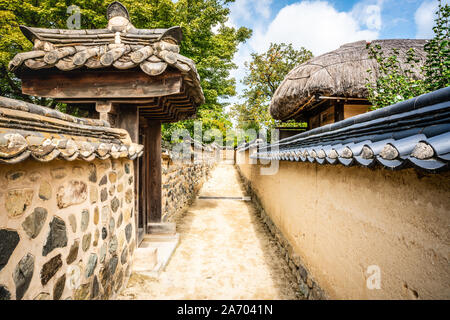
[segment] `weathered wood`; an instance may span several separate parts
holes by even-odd
[[[151,234],[159,234],[172,235],[176,234],[176,224],[174,223],[154,223],[150,222],[152,223],[148,223],[148,233]]]
[[[339,101],[335,103],[334,112],[334,122],[336,122],[340,121],[344,119],[344,105],[342,101],[338,100]]]
[[[161,123],[158,121],[149,121],[146,134],[147,138],[147,152],[149,159],[148,165],[147,186],[149,188],[147,198],[148,198],[147,211],[149,215],[149,222],[161,222],[161,201],[162,197],[161,192]]]
[[[70,98],[84,99],[89,98],[97,99],[114,98],[147,98],[177,94],[181,92],[182,88],[182,80],[180,72],[168,72],[158,77],[150,77],[142,72],[130,71],[131,72],[124,71],[118,72],[110,71],[98,72],[94,71],[88,72],[81,72],[68,74],[60,73],[47,73],[49,74],[36,73],[24,74],[22,78],[22,89],[23,93],[37,96],[61,99]],[[41,81],[44,76],[47,81]],[[32,61],[27,59],[26,63]]]

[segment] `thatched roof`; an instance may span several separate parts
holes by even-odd
[[[273,118],[284,120],[291,118],[293,114],[314,96],[332,96],[343,97],[366,98],[368,93],[365,87],[366,79],[369,75],[367,69],[373,69],[373,77],[377,77],[377,65],[375,60],[369,58],[365,40],[346,44],[335,50],[313,58],[308,61],[297,66],[290,71],[276,91],[271,101],[270,112]],[[373,45],[379,44],[386,55],[391,55],[393,47],[399,50],[399,59],[403,64],[406,52],[411,48],[415,49],[416,54],[421,60],[420,65],[425,61],[425,53],[423,49],[426,40],[412,39],[395,39],[391,40],[378,40],[372,41]]]

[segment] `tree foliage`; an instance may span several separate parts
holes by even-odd
[[[245,130],[252,128],[259,132],[261,129],[269,129],[278,123],[271,117],[268,109],[272,97],[288,72],[294,68],[295,66],[308,60],[312,57],[312,53],[308,50],[302,47],[298,50],[294,49],[292,44],[277,44],[271,43],[269,49],[261,54],[251,53],[251,61],[245,62],[246,71],[246,75],[243,82],[246,86],[242,95],[243,103],[235,104],[232,108],[232,114],[238,122],[238,127]]]
[[[371,109],[376,109],[391,105],[404,100],[412,98],[426,92],[426,89],[423,80],[418,77],[417,70],[420,70],[420,60],[416,58],[414,49],[409,49],[406,53],[405,63],[399,60],[399,50],[394,48],[391,56],[386,57],[380,45],[375,45],[367,44],[369,58],[375,59],[378,65],[378,74],[374,83],[367,78],[366,86],[368,89],[368,99],[372,105]],[[372,74],[373,72],[370,68],[367,73]]]
[[[404,100],[412,98],[422,94],[446,87],[450,85],[450,57],[449,34],[449,25],[450,7],[448,4],[442,5],[440,0],[438,8],[436,13],[435,26],[433,27],[434,37],[423,46],[426,53],[426,59],[423,66],[419,66],[420,61],[412,48],[406,52],[405,61],[401,61],[399,57],[399,50],[393,49],[392,55],[386,57],[380,45],[367,45],[369,57],[377,62],[378,68],[378,75],[375,81],[371,81],[368,76],[366,80],[366,86],[368,90],[368,98],[372,105],[372,109],[376,109],[388,106]],[[368,73],[372,74],[374,71],[369,68]]]
[[[179,0],[175,3],[170,0],[120,0],[129,10],[131,20],[136,28],[166,28],[178,25],[183,29],[183,41],[180,47],[180,53],[192,59],[196,64],[201,80],[206,102],[198,111],[199,118],[203,117],[212,127],[224,118],[223,105],[218,99],[235,95],[235,79],[230,77],[230,70],[236,67],[232,60],[239,44],[251,36],[251,30],[243,27],[236,29],[225,25],[229,15],[227,5],[234,0]],[[19,28],[20,24],[36,27],[51,28],[67,28],[67,20],[70,15],[66,9],[71,5],[77,5],[81,10],[81,29],[103,28],[107,25],[106,8],[113,0],[0,0],[0,85],[1,95],[12,97],[47,105],[56,106],[52,100],[40,99],[22,95],[20,88],[20,82],[6,69],[9,61],[16,53],[30,50],[32,45],[22,34]],[[165,126],[166,136],[170,131],[172,127],[183,126],[183,124]],[[189,128],[191,121],[187,121],[185,128]]]
[[[436,13],[435,26],[433,27],[434,37],[425,44],[424,49],[427,53],[427,57],[424,69],[424,73],[426,80],[427,90],[433,91],[450,85],[450,55],[449,32],[450,5],[448,4],[442,5],[441,1],[439,1],[438,9]]]

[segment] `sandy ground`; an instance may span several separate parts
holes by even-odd
[[[298,299],[296,292],[296,280],[290,271],[288,265],[282,257],[274,240],[256,215],[251,202],[231,200],[197,200],[177,221],[177,230],[180,234],[180,242],[164,271],[157,279],[133,272],[126,288],[117,299],[286,299]],[[214,170],[200,192],[200,196],[244,196],[235,168],[231,165],[218,165]]]

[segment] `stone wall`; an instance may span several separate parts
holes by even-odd
[[[311,278],[323,292],[323,297],[334,299],[450,299],[450,272],[448,265],[450,246],[448,227],[450,223],[450,172],[426,173],[411,169],[392,171],[380,168],[345,167],[341,165],[322,165],[315,163],[280,161],[278,171],[273,175],[260,175],[263,164],[250,164],[247,151],[237,166],[253,196],[259,199],[261,211],[269,227],[276,235],[292,263],[291,268],[297,269],[302,280],[300,286],[311,295],[316,284],[307,281]],[[377,270],[380,277],[379,289],[374,281]],[[303,284],[306,278],[307,289]]]
[[[0,240],[0,299],[111,299],[125,285],[130,275],[132,258],[135,247],[134,186],[133,161],[123,158],[117,160],[72,161],[56,160],[44,163],[29,159],[17,164],[0,164]]]
[[[163,158],[162,163],[162,220],[166,222],[173,222],[174,218],[192,203],[201,187],[208,177],[210,172],[215,162],[212,156],[197,160],[184,160],[172,161],[170,157]]]

